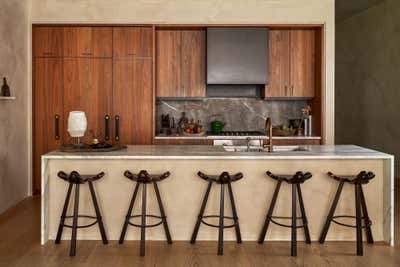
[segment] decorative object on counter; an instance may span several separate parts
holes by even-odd
[[[302,136],[303,134],[303,130],[302,125],[303,127],[304,118],[300,118],[298,119],[289,119],[289,127],[290,127],[296,130],[296,131],[295,135],[296,133],[298,136]]]
[[[68,131],[71,137],[77,137],[77,143],[74,144],[74,146],[78,147],[82,147],[85,145],[82,143],[80,143],[80,137],[84,136],[87,129],[87,120],[85,112],[81,111],[72,111],[69,113],[68,122]]]
[[[269,225],[271,222],[279,226],[291,228],[291,256],[297,256],[297,228],[304,228],[305,239],[307,244],[311,244],[311,240],[308,225],[308,221],[306,216],[305,209],[303,201],[302,193],[300,185],[312,177],[312,174],[309,172],[304,173],[300,171],[297,172],[293,175],[276,175],[267,170],[266,175],[278,182],[275,188],[269,209],[267,213],[265,221],[258,240],[258,243],[261,244],[264,242],[265,238]],[[292,189],[292,213],[290,217],[277,216],[273,216],[273,213],[275,206],[279,193],[282,182],[286,182],[286,183],[291,185]],[[291,224],[289,225],[285,224],[275,221],[275,219],[291,219]],[[297,194],[300,210],[300,217],[297,216]],[[298,226],[297,223],[297,219],[302,219],[302,225]]]
[[[225,125],[225,123],[221,121],[217,120],[215,120],[211,122],[211,131],[216,134],[220,133],[223,129]]]
[[[171,120],[169,114],[164,115],[163,113],[161,116],[161,126],[160,133],[162,134],[171,135],[173,132],[175,128],[175,120],[173,117]]]
[[[183,112],[181,113],[181,117],[178,122],[178,134],[183,134],[183,133],[185,129],[186,124],[189,122],[188,117],[187,119],[186,114],[187,113]]]
[[[81,175],[76,171],[72,171],[69,175],[62,171],[61,171],[56,175],[60,178],[68,182],[69,186],[65,202],[63,208],[59,225],[55,242],[55,244],[60,244],[63,230],[64,227],[72,228],[72,232],[70,250],[70,256],[75,256],[76,250],[77,232],[78,228],[86,228],[98,224],[103,244],[108,244],[107,238],[103,223],[101,214],[93,185],[93,182],[100,179],[105,175],[103,171],[97,174],[89,175]],[[79,193],[80,185],[85,183],[88,182],[91,197],[95,211],[95,216],[83,215],[79,215]],[[68,207],[73,186],[75,186],[75,192],[74,203],[73,216],[67,216]],[[83,218],[95,220],[95,221],[89,224],[83,225],[78,225],[78,218]],[[65,224],[65,220],[73,217],[72,225]]]
[[[3,79],[3,84],[1,88],[1,96],[5,97],[9,97],[11,96],[9,84],[8,86],[6,78],[5,76]]]
[[[329,229],[331,222],[333,222],[339,225],[356,229],[357,251],[357,256],[363,256],[363,244],[362,229],[365,229],[366,237],[369,244],[374,244],[371,228],[372,222],[369,217],[368,213],[364,194],[362,186],[369,183],[375,176],[375,174],[371,172],[362,171],[357,175],[336,175],[331,172],[328,172],[328,175],[339,182],[338,188],[328,215],[323,229],[319,239],[319,243],[323,244]],[[355,193],[356,216],[343,215],[339,215],[335,216],[335,211],[343,189],[344,183],[346,183],[354,185]],[[338,218],[351,218],[356,220],[356,225],[351,225],[337,221]],[[362,219],[364,222],[364,227],[362,224]]]
[[[199,177],[208,182],[207,188],[193,232],[191,239],[191,244],[195,244],[197,236],[201,223],[219,229],[218,244],[218,255],[223,255],[223,232],[225,228],[229,228],[234,227],[235,229],[237,243],[242,243],[241,233],[240,231],[239,222],[232,188],[231,183],[239,180],[243,178],[243,174],[239,172],[236,174],[231,176],[228,172],[223,172],[219,175],[207,175],[199,171],[198,174]],[[213,183],[219,184],[221,186],[220,195],[220,206],[219,215],[204,215],[205,210],[207,203],[209,194]],[[225,198],[224,194],[225,190],[225,184],[228,188],[230,202],[232,210],[232,217],[229,216],[225,216],[224,209],[224,204]],[[219,224],[217,225],[204,221],[208,218],[219,218]],[[233,220],[233,224],[228,225],[224,225],[224,220],[226,219]]]
[[[202,127],[201,122],[199,119],[195,124],[194,119],[191,119],[189,123],[185,125],[184,131],[183,134],[186,135],[192,135],[190,136],[199,135],[203,135],[206,133],[202,131],[203,125]]]
[[[310,105],[307,105],[307,107],[303,109],[302,110],[304,122],[304,135],[307,136],[312,136],[312,117],[311,112],[312,110]]]
[[[73,144],[69,144],[60,146],[60,151],[63,152],[73,153],[80,152],[108,152],[122,150],[127,148],[127,146],[121,145],[113,145],[106,143],[99,143],[97,144],[89,144],[91,145],[83,144],[78,147]]]
[[[292,126],[282,125],[277,125],[279,126],[274,126],[272,129],[273,136],[291,136],[295,135],[296,131]]]
[[[167,243],[172,244],[171,234],[170,233],[164,208],[157,183],[169,177],[171,172],[166,172],[162,174],[151,175],[145,170],[141,170],[138,174],[134,174],[127,170],[124,172],[124,176],[129,179],[136,182],[135,189],[127,212],[119,240],[119,244],[123,243],[125,238],[126,232],[128,225],[138,227],[141,229],[140,252],[140,256],[145,256],[145,234],[146,228],[156,227],[162,224],[166,235]],[[154,189],[160,211],[160,216],[146,213],[147,191],[147,184],[153,184]],[[138,191],[140,186],[142,186],[142,201],[141,205],[142,209],[140,215],[132,215],[132,211],[134,206]],[[146,218],[160,219],[159,223],[154,223],[150,224],[146,223]],[[131,222],[131,219],[137,218],[141,217],[141,223],[139,224]]]

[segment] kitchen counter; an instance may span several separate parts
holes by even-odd
[[[268,140],[270,136],[266,135],[252,136],[235,136],[213,135],[192,136],[188,135],[180,135],[174,134],[176,135],[158,135],[154,137],[157,140],[163,140],[167,139],[167,140],[171,139],[182,140],[188,139],[189,140],[193,139],[214,140],[235,140],[239,139],[242,140],[249,138],[253,140],[255,139],[259,139]],[[272,140],[321,140],[321,136],[301,136],[295,135],[297,136],[273,136]]]
[[[222,146],[129,146],[125,150],[102,153],[68,153],[55,151],[42,156],[42,219],[41,240],[42,244],[55,238],[67,189],[67,183],[57,177],[57,172],[61,170],[68,172],[75,170],[83,174],[92,174],[104,171],[106,176],[94,183],[107,234],[110,240],[118,240],[135,183],[123,176],[125,170],[136,172],[144,169],[151,173],[171,172],[171,176],[159,184],[173,240],[189,240],[207,184],[196,175],[198,171],[210,174],[219,174],[223,171],[242,172],[245,177],[232,185],[235,196],[243,240],[257,240],[276,182],[265,175],[266,170],[279,174],[291,174],[297,171],[310,171],[314,176],[302,185],[303,197],[308,218],[312,240],[317,240],[332,202],[338,183],[325,174],[329,171],[339,174],[356,174],[362,170],[372,171],[377,175],[371,182],[363,187],[370,217],[373,221],[372,230],[375,240],[393,244],[394,157],[387,154],[353,145],[341,145],[335,146],[326,145],[322,146],[303,146],[309,151],[275,152],[226,152]],[[354,188],[346,184],[336,214],[354,214]],[[283,184],[275,209],[276,215],[289,216],[291,208],[290,194],[290,186]],[[326,240],[355,240],[355,229],[332,226]],[[271,225],[266,240],[290,240],[290,233],[288,229]],[[211,191],[206,210],[206,214],[217,214],[219,209],[219,191],[215,185]],[[93,208],[89,199],[89,194],[86,184],[81,189],[80,213],[85,214],[93,214]],[[78,239],[96,240],[100,238],[97,227],[78,230]],[[197,240],[217,240],[217,234],[215,229],[202,226]],[[149,229],[147,236],[149,240],[164,240],[165,236],[162,227]],[[150,213],[159,214],[153,190],[149,186],[148,197],[148,209]],[[139,230],[129,227],[126,240],[136,240],[140,238]],[[236,240],[233,229],[225,229],[225,240]],[[70,229],[64,229],[63,239],[70,239]],[[228,217],[231,206],[227,205],[226,209]],[[299,239],[303,236],[300,230]]]
[[[70,153],[55,151],[42,156],[43,159],[372,159],[393,159],[392,155],[387,154],[358,146],[352,145],[325,145],[303,146],[307,151],[298,151],[276,152],[271,153],[265,152],[229,152],[225,151],[223,146],[155,146],[139,146],[129,146],[124,150],[108,152],[90,152]]]

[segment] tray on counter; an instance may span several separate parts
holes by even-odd
[[[78,147],[71,144],[65,144],[60,146],[60,151],[63,152],[75,153],[76,152],[108,152],[122,150],[127,148],[127,146],[123,145],[113,145],[109,144],[93,145],[85,144],[81,147]]]

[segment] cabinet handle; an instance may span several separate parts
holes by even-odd
[[[117,114],[115,117],[115,140],[118,141],[119,141],[119,122],[120,118]]]
[[[60,139],[59,130],[59,121],[60,117],[57,113],[55,116],[55,140],[59,140]]]
[[[287,96],[288,95],[287,88],[288,90],[288,86],[284,86],[285,93],[284,91],[285,96]]]
[[[109,125],[110,116],[109,115],[105,115],[105,140],[109,140],[110,136]]]
[[[53,55],[53,53],[51,52],[45,52],[42,54],[47,55]]]
[[[294,93],[294,86],[292,84],[291,89],[291,94],[293,97]]]
[[[92,55],[92,53],[82,53],[82,55]]]

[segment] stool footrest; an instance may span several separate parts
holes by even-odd
[[[339,222],[334,219],[337,218],[349,218],[356,219],[356,216],[344,215],[337,215],[332,217],[332,222],[333,222],[339,225],[352,228],[357,228],[357,226],[356,225],[352,225]],[[362,228],[366,228],[371,226],[372,225],[372,221],[370,219],[367,224],[361,227]],[[365,217],[360,218],[363,219],[365,219]]]
[[[136,227],[142,227],[149,228],[158,226],[162,224],[164,218],[162,216],[154,215],[147,215],[149,214],[145,215],[146,219],[147,217],[161,219],[161,221],[157,223],[152,224],[148,224],[144,225],[144,226],[140,224],[136,224],[129,221],[128,220],[129,225]],[[142,217],[142,215],[133,215],[129,217],[131,218],[135,218]]]
[[[92,226],[98,223],[98,222],[97,218],[95,216],[83,215],[78,215],[78,218],[83,218],[96,219],[93,223],[87,224],[88,225],[77,226],[77,228],[87,228]],[[72,225],[69,225],[64,223],[61,225],[68,228],[72,228]],[[69,219],[73,218],[73,216],[65,216],[65,219]]]
[[[219,228],[219,225],[212,224],[207,222],[202,219],[205,218],[218,218],[221,216],[217,215],[206,215],[208,216],[203,216],[201,220],[202,223],[208,226],[216,228]],[[234,223],[234,224],[223,226],[224,230],[226,228],[231,228],[236,226],[236,223]],[[228,216],[223,216],[224,219],[227,219],[234,220],[234,217]]]
[[[274,218],[279,219],[292,219],[292,217],[288,216],[268,216],[268,217],[272,223],[273,223],[280,226],[288,228],[292,228],[292,225],[283,224],[278,222],[274,220]],[[296,226],[296,228],[303,228],[306,224],[307,226],[307,223],[305,224]],[[302,217],[296,217],[297,220],[302,219]]]

